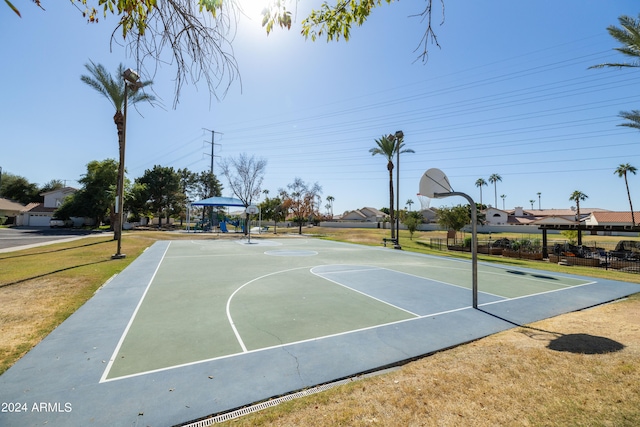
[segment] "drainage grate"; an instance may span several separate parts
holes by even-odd
[[[354,381],[362,377],[356,378],[349,378],[303,390],[298,392],[279,397],[274,399],[243,408],[230,412],[218,415],[214,417],[183,425],[183,427],[207,427],[222,422],[237,418],[271,407],[275,406],[283,402],[325,391],[334,387]]]

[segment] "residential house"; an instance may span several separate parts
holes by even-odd
[[[370,207],[364,207],[364,208],[346,212],[343,214],[340,220],[343,221],[370,222],[383,222],[388,215],[381,211],[377,209]]]
[[[585,224],[588,226],[604,226],[604,228],[617,226],[630,227],[634,225],[632,221],[632,216],[630,211],[623,212],[617,211],[598,211],[594,212],[591,212],[589,216],[585,219]],[[640,212],[634,212],[633,218],[636,224],[640,223]]]
[[[541,210],[537,209],[526,210],[521,207],[517,207],[512,210],[502,210],[491,207],[484,211],[487,225],[527,225],[538,226],[544,224],[557,224],[561,225],[568,224],[575,224],[577,219],[577,211],[574,209],[545,209]],[[598,208],[582,208],[580,211],[580,221],[585,221],[592,213],[599,212],[609,212]]]
[[[0,224],[9,224],[7,225],[15,224],[16,218],[25,208],[25,206],[21,204],[5,198],[0,198]]]
[[[21,226],[44,227],[48,227],[54,212],[63,202],[66,197],[78,191],[70,186],[40,194],[44,197],[44,203],[32,203],[28,204],[17,218],[16,224]]]

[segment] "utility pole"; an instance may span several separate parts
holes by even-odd
[[[214,149],[216,144],[215,141],[215,133],[222,135],[222,133],[207,129],[203,128],[205,130],[211,132],[211,141],[203,141],[210,144],[211,144],[211,152],[210,157],[211,155],[210,170],[211,177],[213,180],[214,176],[214,161],[215,153],[214,155],[215,150]],[[209,207],[209,220],[211,225],[214,226],[213,217],[213,207]],[[214,197],[213,190],[213,185],[209,189],[208,197]],[[203,210],[203,221],[204,219],[204,208]]]
[[[216,144],[215,141],[215,134],[218,134],[223,135],[222,133],[211,130],[204,128],[203,129],[210,132],[211,132],[211,141],[203,141],[210,144],[211,144],[211,153],[210,155],[211,159],[210,168],[210,172],[213,177],[214,173],[214,148]],[[209,196],[213,196],[211,193]]]

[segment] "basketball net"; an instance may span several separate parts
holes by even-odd
[[[431,200],[429,197],[421,195],[422,194],[418,193],[417,196],[421,206],[421,210],[425,210],[429,209]]]

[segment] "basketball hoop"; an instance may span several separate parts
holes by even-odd
[[[452,187],[445,173],[440,170],[435,168],[430,168],[422,176],[419,183],[419,190],[418,197],[422,203],[422,197],[433,198],[443,198],[453,196],[461,196],[468,200],[471,210],[472,240],[471,248],[472,256],[472,302],[473,308],[478,308],[478,291],[477,268],[477,209],[476,204],[470,196],[461,192],[455,192]]]
[[[421,195],[423,194],[418,193],[417,196],[421,206],[421,210],[428,210],[430,207],[431,198]]]

